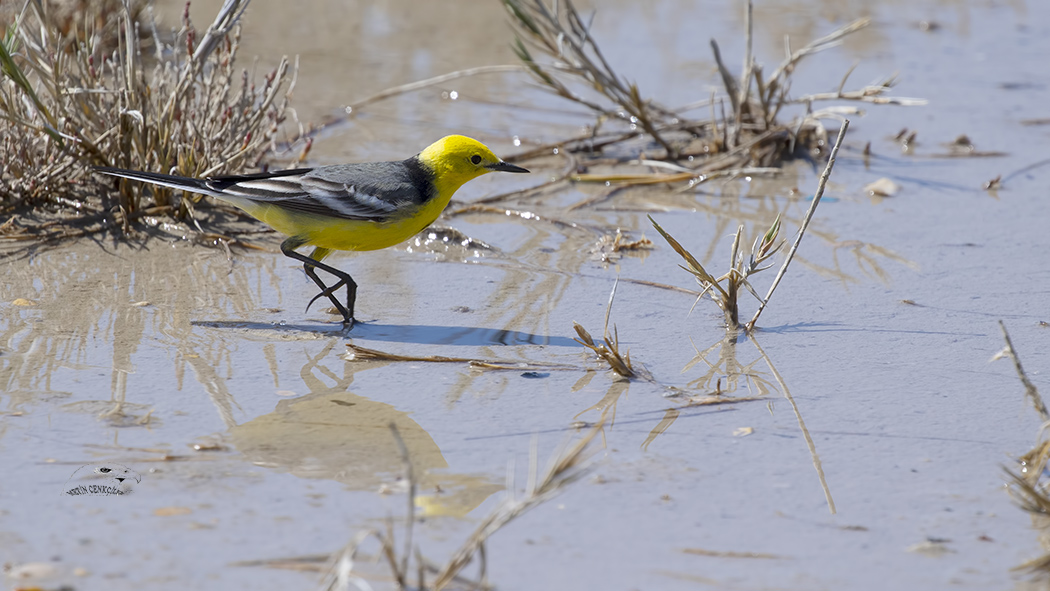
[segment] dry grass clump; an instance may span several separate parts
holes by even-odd
[[[1018,459],[1017,467],[1005,469],[1009,482],[1009,491],[1021,508],[1031,514],[1033,525],[1040,533],[1040,540],[1046,552],[1041,556],[1019,565],[1016,569],[1027,570],[1044,579],[1050,580],[1050,485],[1044,477],[1050,457],[1050,438],[1046,429],[1050,422],[1050,414],[1037,388],[1030,380],[1023,367],[1004,324],[999,320],[1005,343],[1004,348],[994,356],[992,360],[1007,358],[1012,360],[1018,376],[1025,388],[1026,395],[1044,423],[1039,434],[1039,440],[1034,447]]]
[[[639,137],[649,137],[659,148],[645,151],[647,167],[654,161],[669,160],[680,162],[668,173],[661,173],[659,182],[707,180],[707,175],[721,170],[776,166],[802,149],[808,154],[827,140],[821,119],[842,117],[843,109],[813,111],[814,102],[842,100],[882,104],[916,105],[926,101],[884,96],[894,83],[892,77],[878,84],[851,91],[844,90],[850,71],[844,76],[836,92],[791,96],[791,74],[804,58],[839,44],[842,38],[867,26],[871,19],[859,19],[792,52],[788,43],[785,58],[768,77],[752,55],[752,3],[747,4],[744,68],[737,77],[724,65],[718,44],[712,39],[711,45],[724,87],[724,94],[682,109],[672,110],[643,95],[638,87],[614,71],[591,33],[591,19],[582,18],[571,0],[562,0],[549,6],[542,0],[503,0],[516,34],[515,51],[538,82],[557,95],[587,107],[599,117],[592,134],[558,144],[575,153],[595,154],[610,145]],[[805,112],[793,122],[782,121],[782,111],[788,105],[805,105]],[[710,108],[710,119],[689,118],[685,112],[706,103]],[[613,183],[649,182],[646,178],[628,179],[619,174]],[[599,130],[606,121],[623,123],[606,132]],[[548,59],[542,64],[536,57],[541,54]]]
[[[4,226],[5,239],[51,239],[113,230],[127,234],[142,217],[168,213],[193,222],[193,203],[170,191],[122,181],[114,194],[114,180],[92,174],[91,165],[102,165],[196,176],[211,175],[255,166],[266,152],[285,118],[290,67],[286,58],[257,84],[252,74],[235,66],[240,32],[234,26],[249,1],[229,1],[203,36],[192,26],[187,13],[171,44],[164,42],[153,21],[139,22],[130,5],[112,2],[87,2],[82,13],[71,17],[38,0],[28,0],[0,43],[0,148],[6,156],[0,161],[0,213],[17,215]],[[153,55],[143,54],[149,44]]]
[[[631,362],[629,351],[620,352],[618,333],[614,325],[612,334],[609,330],[609,322],[618,284],[617,280],[612,288],[607,305],[603,330],[603,343],[596,343],[591,334],[579,323],[574,322],[573,327],[579,337],[574,340],[592,351],[600,359],[606,362],[615,373],[624,378],[633,378],[638,376],[639,372],[634,367]]]
[[[604,343],[596,343],[591,335],[581,324],[573,322],[573,326],[578,335],[575,340],[589,349],[599,358],[605,361],[615,373],[626,378],[636,377],[636,373],[632,365],[628,350],[621,354],[618,337],[614,326],[614,331],[611,336],[606,328],[603,338]]]
[[[687,266],[680,267],[694,275],[702,291],[697,297],[696,303],[709,293],[712,299],[724,313],[726,325],[732,327],[739,327],[738,299],[742,287],[747,289],[757,300],[762,301],[748,280],[753,275],[769,268],[772,265],[762,266],[766,261],[777,253],[784,244],[783,240],[777,241],[781,227],[779,214],[768,230],[754,241],[749,258],[745,260],[744,253],[740,251],[741,236],[745,227],[740,224],[735,235],[730,257],[730,270],[718,278],[710,274],[696,258],[649,216],[650,221],[656,229],[670,245],[686,262]]]

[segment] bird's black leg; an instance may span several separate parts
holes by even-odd
[[[357,285],[348,274],[336,275],[340,280],[330,287],[325,287],[323,282],[315,275],[314,267],[317,263],[308,263],[303,265],[305,271],[323,290],[313,297],[307,306],[307,311],[318,298],[327,297],[340,312],[344,315],[344,319],[348,314],[351,319],[347,322],[353,324],[353,311],[356,298]],[[346,311],[344,312],[343,307],[335,298],[334,294],[345,285],[347,288]],[[335,275],[323,265],[318,267]]]
[[[317,299],[323,296],[328,298],[337,310],[343,317],[344,324],[352,328],[354,321],[353,312],[356,299],[357,284],[348,273],[322,263],[315,258],[308,257],[294,250],[303,245],[304,241],[300,238],[292,237],[285,240],[281,245],[282,254],[303,263],[305,273],[323,290],[309,302],[307,309]],[[317,275],[315,269],[319,269],[332,275],[339,280],[335,285],[328,287]],[[346,307],[335,297],[334,292],[344,284],[347,288]],[[322,256],[328,252],[319,248],[314,251],[313,256],[318,257]]]
[[[308,304],[307,309],[318,299],[324,297],[328,297],[332,302],[333,294],[337,292],[339,288],[347,284],[345,280],[341,279],[338,282],[328,287],[313,297]],[[351,282],[351,283],[347,288],[348,293],[347,298],[349,309],[353,306],[352,302],[356,299],[356,283]]]
[[[315,264],[309,263],[304,263],[304,272],[323,290],[311,299],[306,306],[307,312],[314,302],[321,297],[327,297],[345,319],[349,313],[339,301],[335,298],[334,293],[345,283],[341,280],[331,286],[326,286],[316,273],[315,268]]]

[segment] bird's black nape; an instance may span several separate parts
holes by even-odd
[[[308,303],[307,310],[319,297],[327,297],[334,306],[343,317],[343,322],[347,330],[351,329],[355,323],[353,314],[356,298],[357,284],[348,273],[335,268],[295,251],[295,249],[303,245],[302,241],[294,237],[290,237],[281,243],[281,250],[284,255],[303,263],[305,272],[322,291]],[[328,287],[317,275],[315,269],[319,269],[336,277],[339,281]],[[335,292],[345,284],[347,294],[345,307],[335,296]]]

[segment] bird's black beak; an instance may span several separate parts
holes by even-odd
[[[530,171],[522,167],[507,163],[501,160],[501,161],[495,164],[487,165],[485,167],[492,171],[519,173],[529,173]]]

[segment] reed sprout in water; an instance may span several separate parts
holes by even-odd
[[[630,360],[629,351],[624,351],[621,355],[618,334],[614,325],[612,335],[609,331],[609,320],[618,282],[613,285],[607,305],[603,333],[603,343],[597,343],[588,331],[578,323],[574,322],[573,326],[578,336],[575,341],[583,345],[595,353],[598,357],[606,362],[615,373],[625,378],[634,378],[637,373]]]
[[[746,289],[757,299],[761,299],[748,280],[751,276],[769,268],[765,263],[779,251],[785,242],[778,240],[781,225],[779,214],[766,232],[753,243],[750,254],[746,259],[739,247],[744,226],[740,225],[736,231],[730,257],[730,267],[727,272],[716,278],[686,249],[649,216],[649,220],[670,245],[687,263],[680,267],[693,274],[702,291],[697,297],[695,304],[708,295],[724,313],[726,327],[739,328],[739,298],[741,289]]]

